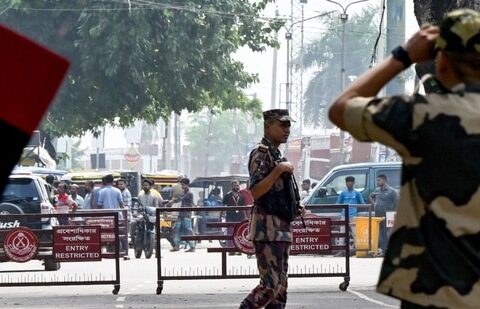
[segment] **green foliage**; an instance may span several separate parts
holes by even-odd
[[[253,117],[251,113],[246,113],[238,111],[227,111],[211,114],[205,111],[190,116],[188,126],[185,131],[186,139],[189,145],[192,156],[192,168],[202,166],[194,172],[200,175],[204,174],[207,155],[211,157],[209,166],[207,167],[209,175],[218,174],[224,171],[228,171],[228,166],[233,156],[237,156],[243,159],[242,162],[246,162],[245,157],[250,150],[252,146],[258,143],[263,133],[262,121],[257,115]],[[210,124],[210,135],[208,134],[209,129]]]
[[[332,126],[327,117],[327,112],[330,105],[340,92],[341,88],[342,25],[337,12],[328,16],[324,21],[324,27],[328,30],[306,46],[302,66],[307,69],[315,69],[314,75],[307,87],[304,98],[304,118],[306,123],[314,126],[327,127]],[[378,26],[374,23],[378,10],[370,7],[357,14],[350,17],[346,24],[345,37],[345,52],[346,86],[350,82],[349,77],[353,78],[364,72],[369,66],[375,40],[378,34]],[[301,65],[297,58],[296,63],[297,67]]]
[[[258,18],[265,5],[273,0],[256,1],[252,4],[245,0],[193,0],[131,1],[132,7],[129,11],[127,1],[47,0],[0,0],[0,8],[11,7],[0,16],[0,22],[46,45],[70,59],[72,63],[68,77],[43,123],[44,130],[55,135],[81,135],[88,131],[95,132],[98,127],[108,124],[126,127],[132,125],[138,118],[154,124],[160,117],[166,119],[173,111],[178,113],[185,109],[192,112],[201,110],[206,107],[218,110],[239,109],[244,111],[259,110],[261,105],[256,101],[249,100],[241,91],[257,81],[257,76],[246,72],[242,63],[234,60],[231,55],[245,44],[254,51],[262,51],[277,44],[274,38],[274,31],[282,25],[277,21],[265,21]]]

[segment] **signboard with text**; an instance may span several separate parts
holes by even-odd
[[[290,249],[291,254],[331,254],[331,218],[322,218],[312,214],[310,214],[304,217],[305,228],[301,220],[296,220],[291,223],[292,231],[292,243]]]
[[[101,230],[100,226],[76,227],[59,226],[61,227],[53,227],[53,250],[54,260],[59,262],[90,261],[101,261],[101,244],[100,240]]]
[[[114,242],[115,240],[115,235],[113,232],[115,225],[115,219],[113,218],[89,218],[85,220],[85,225],[90,226],[99,226],[102,228],[101,239],[102,242]],[[106,229],[109,232],[105,232]]]
[[[290,249],[290,254],[331,254],[331,218],[322,218],[312,214],[310,214],[304,217],[305,228],[301,220],[296,220],[291,223],[292,233],[292,241]],[[246,220],[236,226],[233,235],[234,244],[238,250],[246,254],[253,254],[254,250],[253,243],[248,239],[249,229],[249,222]]]

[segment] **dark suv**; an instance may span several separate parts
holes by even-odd
[[[28,218],[13,219],[4,217],[3,215],[14,214],[51,214],[55,213],[54,207],[52,206],[50,192],[50,185],[45,182],[41,177],[33,175],[10,175],[9,182],[6,186],[0,201],[0,229],[9,229],[21,226],[27,227],[33,229],[51,230],[53,226],[58,225],[57,218]],[[45,270],[56,270],[60,268],[59,263],[47,258],[44,262]],[[51,242],[51,233],[42,233],[38,239],[42,242],[46,241]],[[50,248],[40,248],[43,251],[52,249]],[[2,257],[0,254],[0,261]]]

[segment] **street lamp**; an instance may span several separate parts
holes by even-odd
[[[343,13],[340,14],[340,18],[342,22],[342,45],[341,56],[342,54],[341,63],[341,89],[339,90],[343,91],[345,87],[345,71],[346,73],[345,66],[345,35],[346,23],[348,20],[348,16],[347,11],[350,6],[354,4],[369,1],[367,0],[362,0],[354,1],[350,3],[346,6],[345,7],[341,4],[335,1],[331,0],[325,0],[327,1],[335,4],[341,7]]]

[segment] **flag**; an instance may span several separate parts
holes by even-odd
[[[1,25],[0,26],[0,133],[2,146],[0,152],[0,193],[4,189],[11,171],[19,159],[24,147],[29,140],[32,133],[38,126],[44,114],[47,110],[67,71],[69,64],[68,60],[23,36],[16,33]]]

